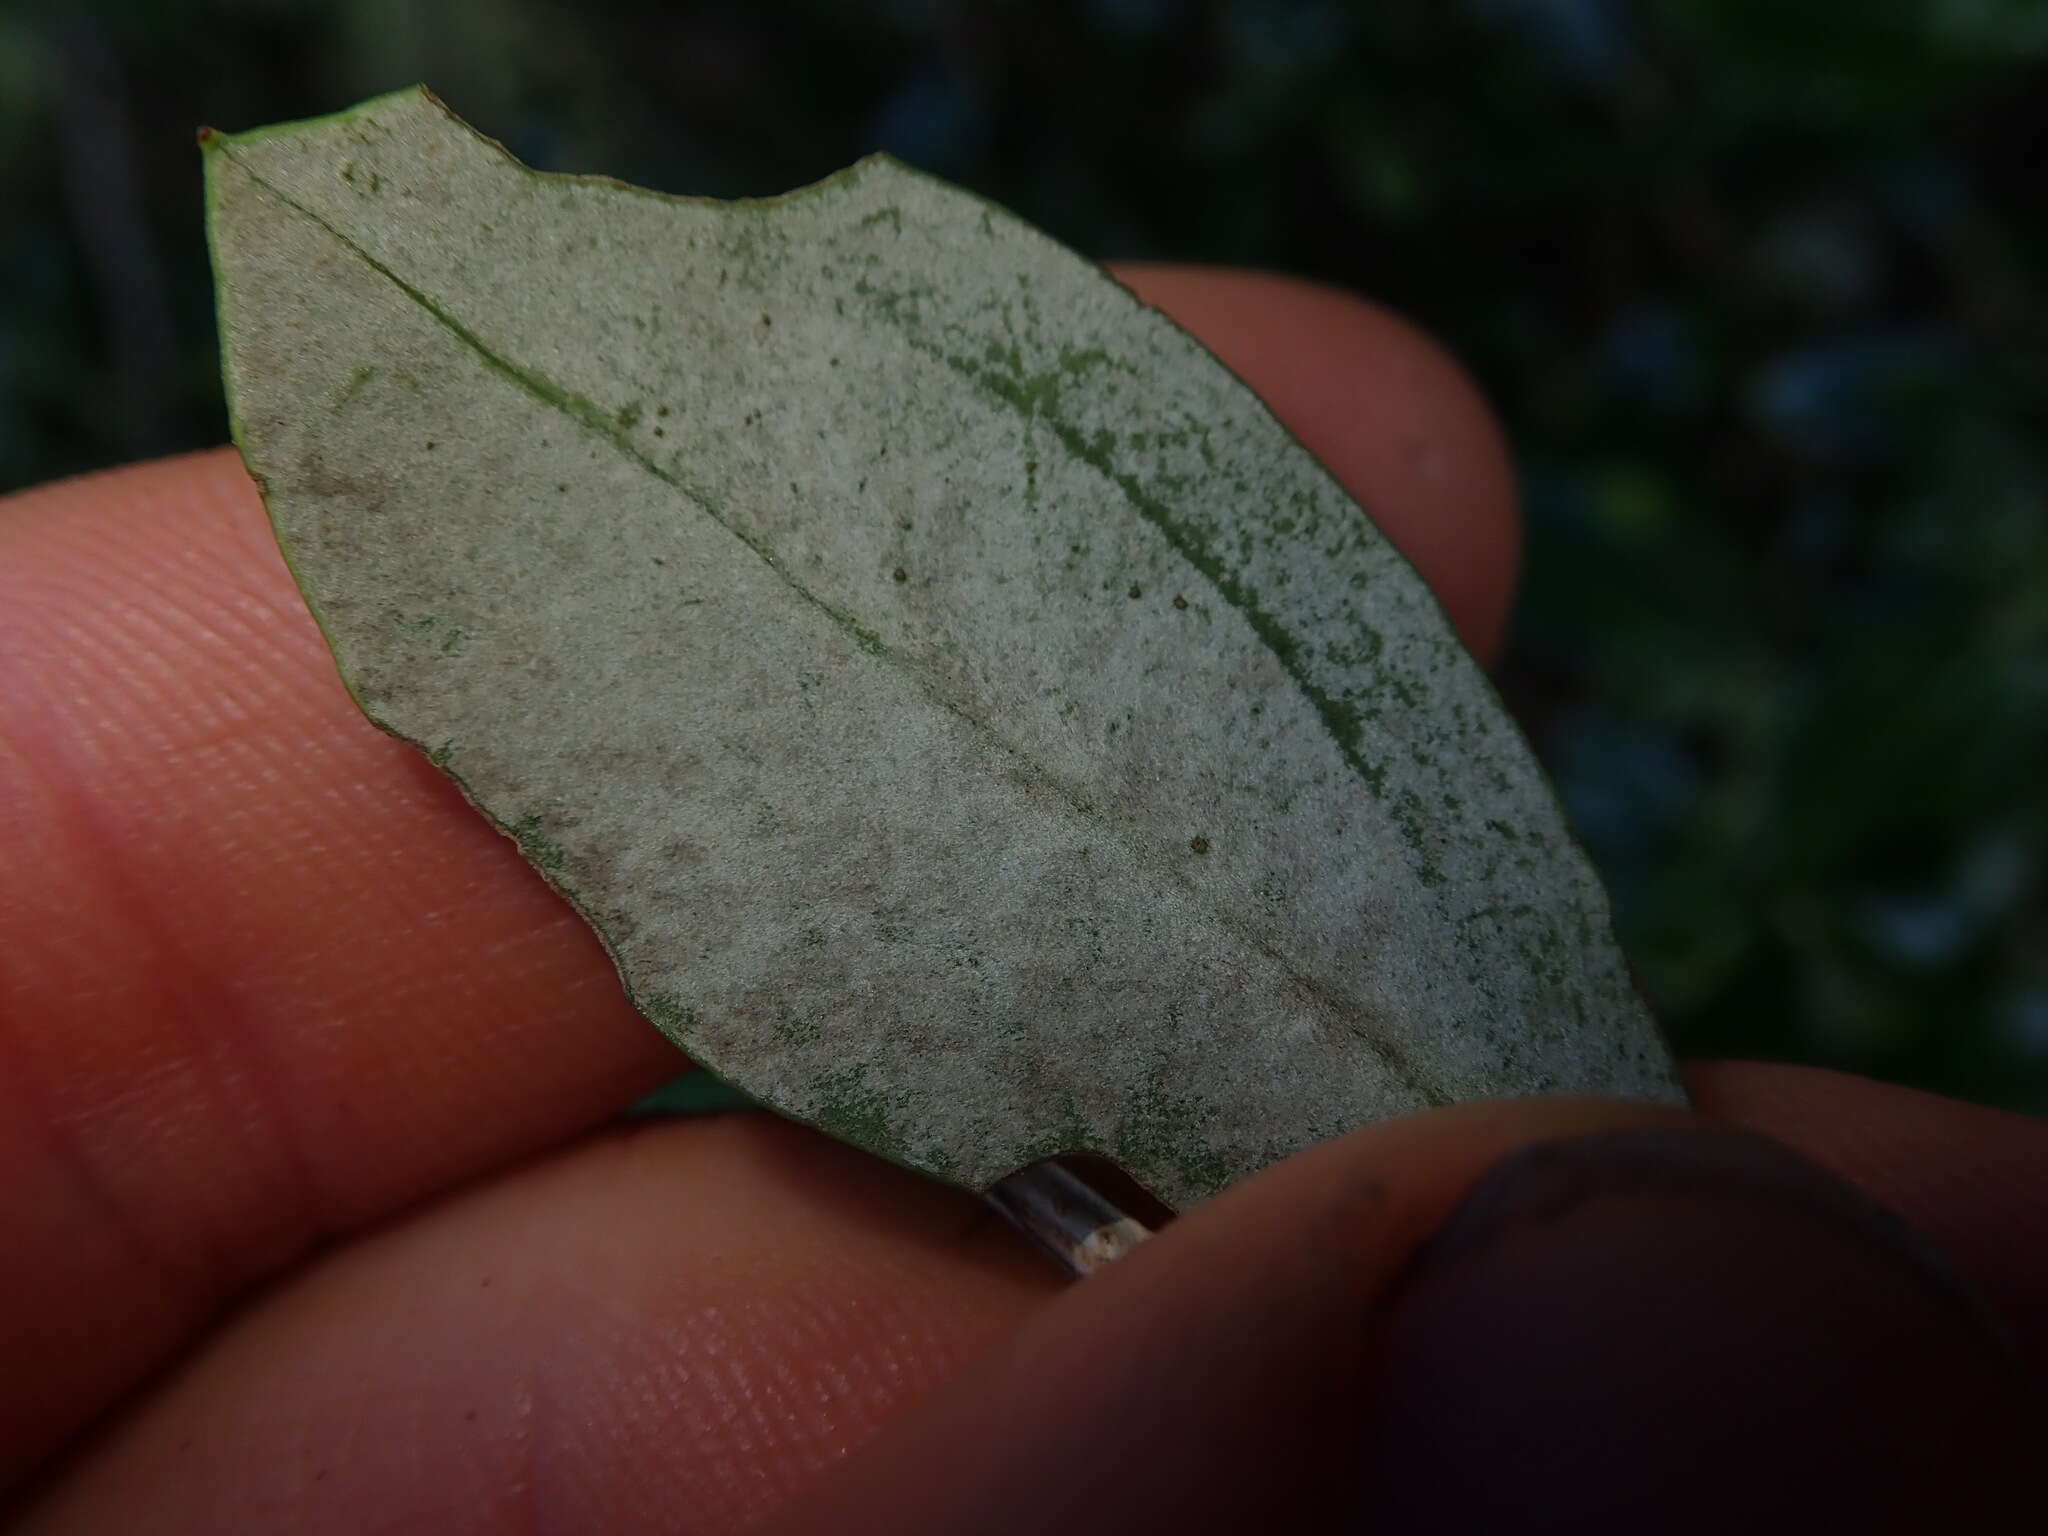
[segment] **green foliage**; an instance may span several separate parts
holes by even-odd
[[[1624,943],[1683,1050],[1814,1060],[2033,1110],[2048,1109],[2048,810],[2048,521],[2040,504],[2048,394],[2048,209],[2037,193],[2048,128],[2048,12],[2032,0],[1390,0],[1352,5],[1281,0],[679,7],[644,3],[169,0],[75,8],[59,33],[0,13],[0,167],[12,204],[0,237],[0,485],[221,438],[190,129],[299,117],[421,78],[531,161],[710,195],[784,191],[880,146],[983,191],[1083,249],[1287,268],[1375,294],[1448,339],[1498,403],[1525,469],[1532,560],[1506,684],[1617,897]]]
[[[628,1111],[636,1117],[692,1117],[758,1107],[756,1100],[708,1071],[699,1069],[677,1078],[641,1098]]]

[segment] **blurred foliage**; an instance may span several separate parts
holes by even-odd
[[[1683,1051],[1817,1061],[2038,1112],[2048,1110],[2048,916],[2043,877],[2048,681],[2048,530],[2042,512],[2048,344],[2041,280],[2048,251],[2048,7],[2035,0],[1238,0],[653,4],[618,0],[105,0],[0,12],[0,486],[222,439],[191,132],[319,113],[419,78],[528,161],[711,196],[784,191],[880,147],[998,198],[1083,250],[1284,268],[1374,294],[1446,338],[1499,404],[1524,467],[1531,540],[1528,579],[1504,684],[1614,893],[1623,942]]]

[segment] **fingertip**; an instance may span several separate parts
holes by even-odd
[[[1374,1532],[1514,1529],[1567,1532],[1989,1531],[2018,1504],[2040,1404],[2001,1329],[1932,1248],[1875,1203],[1767,1139],[1703,1125],[1622,1130],[1530,1145],[1494,1167],[1410,1263],[1386,1312],[1363,1424],[1357,1517]]]
[[[1886,1521],[1940,1509],[1961,1529],[2015,1487],[2015,1421],[2030,1403],[1976,1304],[1868,1202],[1790,1154],[1676,1111],[1613,1103],[1556,1100],[1462,1106],[1376,1126],[1274,1168],[1189,1215],[1046,1310],[788,1511],[778,1532],[1037,1531],[1056,1513],[1064,1531],[1314,1530],[1807,1531],[1831,1508],[1854,1510],[1866,1529],[1922,1529]]]
[[[1372,1308],[1411,1253],[1475,1177],[1504,1151],[1549,1134],[1685,1118],[1674,1110],[1604,1101],[1556,1100],[1469,1104],[1376,1125],[1277,1165],[1176,1220],[1168,1229],[1066,1293],[811,1491],[772,1528],[784,1536],[965,1530],[1026,1536],[1056,1521],[1065,1532],[1315,1530],[1350,1495]]]
[[[1471,377],[1441,344],[1390,310],[1333,287],[1265,272],[1123,262],[1111,271],[1139,297],[1167,312],[1260,394],[1278,418],[1332,471],[1429,583],[1461,637],[1482,664],[1497,657],[1512,603],[1522,545],[1519,499],[1510,452],[1498,420]]]
[[[1743,1061],[1697,1061],[1686,1064],[1686,1083],[1698,1108],[1720,1121],[1761,1132],[1807,1156],[1868,1193],[1940,1246],[1994,1306],[2038,1366],[2048,1366],[2048,1124],[2041,1119],[1818,1067]]]

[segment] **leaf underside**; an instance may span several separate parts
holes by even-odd
[[[428,753],[598,929],[639,1008],[698,1060],[779,1110],[911,1167],[978,1188],[1054,1152],[1102,1153],[1179,1206],[1332,1133],[1451,1100],[1556,1091],[1679,1099],[1673,1068],[1612,941],[1605,898],[1520,737],[1416,575],[1314,459],[1195,341],[1087,262],[995,206],[880,157],[782,199],[716,204],[528,170],[415,90],[321,121],[207,139],[210,221],[235,431],[294,573],[367,715]]]

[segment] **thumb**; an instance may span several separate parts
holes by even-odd
[[[1463,1106],[1380,1125],[1291,1160],[1204,1207],[1062,1299],[815,1487],[772,1528],[786,1536],[828,1532],[1432,1531],[1990,1530],[1990,1511],[2023,1507],[2019,1472],[2032,1392],[1982,1313],[1917,1239],[1867,1199],[1773,1144],[1672,1111],[1596,1101],[1545,1100]]]

